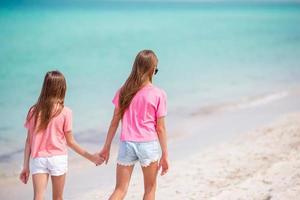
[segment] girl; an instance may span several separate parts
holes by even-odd
[[[72,130],[72,110],[63,105],[66,91],[66,82],[63,74],[58,71],[50,71],[45,76],[43,86],[39,97],[37,103],[32,106],[28,112],[25,125],[28,131],[25,145],[23,170],[20,175],[21,181],[26,185],[31,170],[34,192],[34,200],[43,200],[48,180],[50,174],[52,182],[53,198],[55,200],[62,200],[66,173],[67,171],[67,145],[79,154],[91,161],[97,165],[103,162],[99,155],[95,154],[91,154],[78,145],[73,137]],[[29,163],[30,157],[32,158],[30,164],[30,171],[29,169]]]
[[[124,199],[130,180],[134,165],[138,160],[142,168],[144,179],[144,200],[151,200],[155,199],[156,179],[158,170],[162,168],[161,176],[167,173],[169,167],[168,160],[167,141],[164,117],[167,115],[166,104],[166,93],[152,84],[152,76],[158,72],[157,65],[158,61],[156,56],[152,50],[143,50],[136,56],[131,73],[124,85],[117,92],[113,100],[115,107],[113,116],[104,146],[100,154],[104,161],[108,163],[111,144],[119,124],[119,121],[122,120],[122,124],[120,140],[120,144],[117,162],[116,183],[115,189],[109,199],[114,200]],[[160,151],[163,152],[160,159]]]

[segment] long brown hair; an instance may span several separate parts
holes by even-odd
[[[148,79],[151,83],[152,81],[152,77],[154,72],[157,65],[158,60],[155,54],[152,50],[143,50],[138,53],[136,57],[133,65],[132,70],[128,78],[122,87],[120,91],[119,102],[119,115],[122,117],[129,106],[132,100],[135,95],[144,85]]]
[[[37,133],[45,129],[48,125],[51,119],[59,114],[62,110],[64,106],[64,101],[66,90],[66,81],[62,73],[58,71],[50,71],[46,73],[40,95],[37,102],[30,109],[27,116],[27,121],[34,117],[35,132]]]

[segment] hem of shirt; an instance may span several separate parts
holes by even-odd
[[[161,115],[157,115],[157,118],[162,118],[167,116],[167,114],[163,114]]]
[[[68,155],[68,153],[67,152],[63,153],[53,153],[49,154],[51,153],[38,155],[34,156],[31,156],[32,159],[36,158],[45,157],[59,156],[62,155]]]
[[[148,139],[144,140],[146,139],[135,140],[137,139],[128,139],[120,138],[120,141],[125,142],[149,142],[158,141],[158,137],[156,138]]]

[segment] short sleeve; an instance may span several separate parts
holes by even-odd
[[[117,109],[119,106],[119,102],[120,88],[116,93],[112,101],[112,102],[115,106]]]
[[[165,117],[167,114],[167,96],[165,92],[163,91],[162,91],[160,96],[159,97],[157,109],[156,113],[156,117],[158,118]]]
[[[30,123],[28,119],[28,118],[27,116],[25,120],[24,127],[27,129],[29,129],[30,125]]]
[[[66,133],[72,131],[72,110],[68,109],[67,110],[67,111],[65,115],[64,122],[63,130],[65,134]]]
[[[33,109],[32,108],[29,110],[24,123],[24,127],[29,130],[31,121],[32,121],[32,117]]]

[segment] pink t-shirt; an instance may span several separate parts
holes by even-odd
[[[144,142],[156,140],[158,139],[157,133],[156,129],[157,119],[163,117],[167,115],[167,97],[165,92],[151,84],[149,84],[141,89],[133,98],[129,107],[125,112],[123,116],[122,122],[121,135],[120,137],[121,141],[127,141]],[[118,109],[119,100],[119,96],[120,90],[118,90],[113,99],[114,104]]]
[[[31,150],[31,158],[42,157],[46,157],[58,155],[67,155],[67,145],[66,141],[65,134],[66,133],[72,130],[72,110],[67,107],[64,107],[60,114],[55,117],[51,119],[46,129],[41,132],[37,133],[34,131],[35,129],[34,117],[26,121],[24,126],[28,129],[30,138],[29,139]]]

